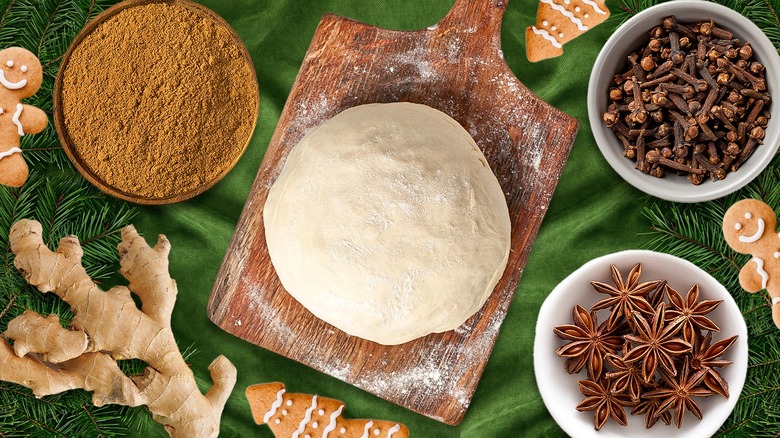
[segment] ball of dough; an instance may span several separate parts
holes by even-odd
[[[308,132],[290,152],[281,174],[271,188],[263,213],[270,257],[284,288],[314,315],[349,334],[387,345],[399,344],[430,334],[455,329],[481,308],[504,272],[510,248],[510,221],[504,193],[474,140],[456,121],[438,110],[417,103],[367,104],[348,109]]]

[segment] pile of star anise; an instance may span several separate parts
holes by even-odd
[[[699,286],[694,284],[684,298],[664,281],[640,282],[641,263],[633,267],[625,281],[615,265],[611,266],[612,285],[594,281],[590,283],[597,292],[608,295],[588,310],[578,305],[573,310],[573,324],[555,327],[554,332],[568,343],[557,350],[558,355],[567,359],[566,368],[571,375],[586,369],[588,379],[579,381],[579,388],[585,398],[577,407],[577,411],[595,411],[595,426],[598,430],[611,418],[624,427],[627,423],[626,408],[631,408],[632,415],[645,415],[646,428],[654,426],[659,419],[668,425],[673,421],[680,429],[686,409],[700,420],[703,414],[695,399],[718,394],[728,399],[728,384],[716,370],[732,363],[720,358],[736,341],[737,335],[713,343],[712,331],[719,332],[718,326],[706,316],[723,301],[717,300],[699,300]],[[599,325],[596,313],[601,310],[610,310],[608,319]]]

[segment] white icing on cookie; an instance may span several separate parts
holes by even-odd
[[[330,423],[323,429],[323,433],[322,438],[327,438],[329,433],[335,429],[337,425],[336,421],[339,416],[342,412],[344,405],[340,405],[338,409],[331,414],[330,419]]]
[[[16,110],[12,118],[12,122],[17,126],[18,134],[19,136],[23,136],[25,135],[23,127],[19,119],[22,113],[23,109],[23,105],[20,103],[18,104],[17,105]],[[1,70],[0,70],[1,73],[3,71]]]
[[[748,220],[752,218],[752,214],[750,212],[746,212],[744,216],[746,220],[747,218]]]
[[[10,60],[9,59],[6,63],[7,67],[12,68],[14,65],[14,61]]]
[[[540,0],[541,2],[549,5],[553,9],[557,11],[568,18],[573,23],[577,26],[580,31],[584,31],[589,30],[587,26],[583,25],[582,21],[569,11],[563,6],[557,4],[552,0]],[[568,1],[565,2],[568,4]]]
[[[7,157],[12,155],[15,153],[22,153],[22,150],[18,147],[14,147],[4,152],[0,152],[0,160]]]
[[[757,219],[758,227],[757,232],[750,236],[739,236],[739,241],[745,243],[752,243],[758,241],[764,233],[765,225],[763,219],[759,218]]]
[[[277,411],[279,407],[281,407],[283,401],[282,399],[285,392],[284,387],[277,392],[276,398],[272,404],[268,412],[264,416],[262,421],[266,424]]]
[[[388,430],[388,433],[387,438],[391,438],[394,434],[400,430],[400,426],[397,424]]]
[[[590,6],[598,13],[604,15],[608,14],[607,13],[606,11],[602,10],[596,2],[592,0],[583,0],[584,3]]]
[[[549,22],[546,20],[545,19],[542,23],[542,25],[546,27],[547,26],[549,25]]]
[[[26,73],[28,71],[28,67],[26,65],[22,65],[20,69],[23,73]]]
[[[532,31],[536,34],[541,36],[549,42],[555,47],[560,49],[562,46],[556,39],[545,30],[543,29],[539,29],[534,26],[532,26]]]
[[[13,90],[17,90],[22,88],[26,86],[28,80],[24,79],[17,82],[12,82],[8,81],[5,77],[5,71],[2,69],[0,69],[0,84],[1,84],[8,89]]]
[[[776,258],[780,258],[780,252],[776,252],[772,255]]]
[[[364,431],[360,438],[369,438],[369,431],[372,426],[373,426],[374,422],[372,421],[368,421],[365,426]]]
[[[774,297],[772,300],[772,306],[777,305],[775,304],[779,304],[777,303],[780,302],[780,297]]]
[[[769,278],[769,274],[763,269],[764,262],[761,258],[755,257],[751,260],[757,263],[757,272],[762,279],[762,289],[766,289]]]
[[[315,394],[312,399],[312,404],[306,411],[304,417],[301,421],[298,427],[294,432],[290,438],[298,438],[305,428],[307,424],[311,421],[312,413],[316,409],[317,405],[317,397]]]
[[[740,223],[736,223],[734,227],[737,231],[741,230],[742,226]]]

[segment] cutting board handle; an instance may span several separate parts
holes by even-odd
[[[449,13],[439,22],[435,31],[442,34],[457,30],[466,35],[472,35],[476,38],[483,39],[487,36],[491,42],[490,47],[496,49],[500,48],[500,38],[501,22],[509,0],[457,0]]]

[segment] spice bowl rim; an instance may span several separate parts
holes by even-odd
[[[662,435],[669,437],[691,437],[712,436],[725,421],[733,410],[743,389],[748,367],[748,343],[747,328],[739,308],[727,289],[706,272],[684,259],[664,253],[646,250],[627,250],[606,255],[590,260],[570,274],[553,289],[542,305],[536,322],[533,355],[535,379],[544,403],[553,418],[567,434],[579,437],[652,437]],[[723,303],[709,315],[722,331],[713,335],[715,341],[738,334],[738,340],[723,357],[734,362],[727,367],[719,369],[729,387],[729,399],[716,395],[699,400],[704,415],[700,422],[689,411],[685,415],[681,429],[660,422],[650,429],[645,428],[644,415],[633,416],[627,408],[628,426],[623,428],[611,419],[600,431],[595,430],[593,412],[577,412],[575,407],[584,397],[579,391],[577,381],[586,378],[584,371],[570,376],[565,369],[565,359],[558,357],[555,350],[565,344],[552,332],[555,326],[571,323],[573,306],[578,303],[587,309],[604,297],[591,288],[590,281],[602,281],[610,284],[610,265],[615,263],[624,278],[635,263],[642,263],[642,275],[639,281],[668,280],[669,285],[684,296],[694,283],[700,286],[701,299],[722,299]],[[599,324],[607,317],[607,310],[597,313]]]
[[[665,17],[675,15],[682,22],[712,19],[718,24],[733,32],[735,37],[751,43],[757,58],[766,68],[767,90],[773,95],[780,93],[780,55],[768,38],[755,24],[734,10],[712,2],[697,0],[676,0],[651,7],[639,13],[627,21],[610,37],[602,48],[594,64],[589,81],[587,101],[589,122],[596,142],[602,154],[612,168],[629,184],[646,193],[665,200],[688,203],[707,201],[723,197],[747,185],[769,165],[780,144],[780,115],[776,114],[774,100],[768,109],[773,116],[769,121],[764,141],[736,172],[729,172],[724,180],[714,181],[707,179],[700,185],[694,186],[684,177],[669,172],[662,178],[657,178],[634,169],[635,162],[622,156],[623,146],[611,130],[604,125],[602,118],[608,103],[608,92],[614,75],[622,69],[626,55],[638,47],[652,28],[660,24]]]

